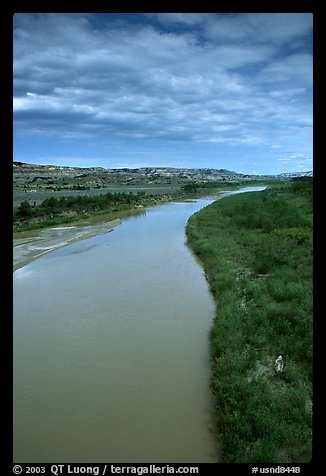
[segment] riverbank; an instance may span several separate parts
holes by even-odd
[[[85,200],[94,200],[89,196],[79,197],[75,196],[63,198],[70,200],[72,206],[74,199],[78,205],[77,209],[63,210],[54,206],[58,203],[52,200],[52,207],[46,206],[51,197],[45,200],[45,206],[39,205],[43,213],[38,216],[34,214],[19,219],[16,213],[13,230],[13,271],[17,270],[43,254],[72,243],[99,234],[111,231],[120,223],[122,219],[131,216],[142,214],[147,207],[163,204],[172,200],[171,196],[147,196],[141,193],[136,196],[130,197],[126,194],[108,194],[120,198],[121,202],[109,205],[102,203],[103,208],[86,209]],[[84,210],[80,206],[80,198],[84,203]]]
[[[122,214],[132,212],[132,211],[157,204],[165,203],[171,197],[163,196],[158,198],[152,195],[145,195],[145,193],[139,193],[136,195],[132,195],[124,193],[107,194],[99,196],[86,195],[80,196],[74,195],[68,196],[64,196],[59,199],[50,196],[38,205],[32,206],[26,201],[22,202],[13,215],[14,223],[13,229],[15,233],[44,228],[53,227],[59,225],[66,225],[91,219],[94,217],[106,216],[110,214]]]
[[[14,226],[13,243],[13,272],[42,255],[49,252],[67,245],[79,240],[89,238],[98,234],[105,233],[113,230],[124,218],[145,213],[147,208],[166,204],[172,202],[193,202],[203,195],[203,190],[194,192],[179,194],[176,196],[162,196],[158,198],[141,196],[143,204],[124,204],[116,205],[108,209],[88,211],[78,214],[48,217],[37,221],[29,220]],[[235,187],[235,190],[227,191],[213,189],[212,195],[216,199],[221,198],[229,194],[238,193]],[[250,190],[249,186],[242,190]]]
[[[210,335],[211,369],[211,386],[215,401],[214,426],[222,441],[221,450],[222,462],[279,463],[298,463],[307,462],[311,460],[312,420],[312,179],[303,179],[281,184],[259,193],[238,195],[212,204],[191,217],[187,226],[188,244],[201,259],[217,305],[217,312]]]
[[[91,225],[90,222],[73,224],[69,226],[46,228],[40,230],[36,230],[17,233],[13,241],[13,272],[37,258],[54,250],[83,239],[89,238],[98,234],[105,233],[112,231],[115,227],[121,223],[121,218],[109,221],[100,223],[96,225]]]
[[[124,204],[118,204],[101,210],[75,211],[70,214],[66,213],[61,215],[50,215],[36,219],[32,218],[14,223],[13,242],[13,272],[42,255],[51,251],[67,245],[79,240],[89,238],[98,234],[105,233],[113,230],[124,218],[145,213],[146,208],[161,205],[172,201],[174,197],[168,196],[153,197],[151,196],[140,196],[136,203]],[[189,201],[189,194],[178,195],[179,200]]]
[[[85,194],[74,195],[67,192],[56,196],[52,191],[35,193],[45,198],[41,201],[38,197],[32,203],[30,198],[21,201],[20,205],[13,208],[13,227],[14,233],[44,228],[64,225],[98,216],[119,213],[123,213],[142,208],[165,204],[173,201],[194,199],[207,196],[209,194],[217,194],[229,189],[235,190],[244,186],[249,187],[251,182],[241,183],[189,183],[168,193],[163,187],[153,187],[151,194],[144,191],[133,192],[111,192],[96,194],[96,190],[90,190]],[[255,181],[252,185],[268,185],[269,181]],[[17,202],[17,193],[14,193],[14,203]]]
[[[77,209],[65,210],[55,207],[58,203],[50,198],[45,200],[45,206],[39,206],[43,214],[38,216],[31,212],[32,207],[27,208],[31,213],[23,218],[18,218],[16,213],[16,221],[14,221],[13,246],[13,272],[42,255],[51,251],[79,240],[110,231],[120,223],[122,219],[130,216],[142,214],[146,208],[161,205],[175,200],[184,201],[193,200],[201,195],[200,191],[189,193],[180,193],[175,196],[169,195],[154,196],[141,193],[136,196],[131,196],[119,193],[110,197],[117,198],[128,203],[116,203],[109,205],[102,200],[96,204],[103,205],[103,209],[96,208],[80,210],[80,201]],[[79,196],[63,198],[71,200],[70,206],[74,205],[73,200],[81,200]],[[94,198],[86,196],[81,198],[84,208],[86,200]],[[52,207],[47,203],[52,200]]]

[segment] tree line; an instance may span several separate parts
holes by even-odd
[[[64,196],[57,198],[52,196],[44,200],[38,205],[34,202],[33,206],[26,200],[22,201],[17,209],[14,213],[14,221],[21,220],[27,220],[36,217],[52,216],[62,214],[63,212],[72,211],[79,213],[86,211],[93,211],[106,209],[114,205],[120,205],[124,204],[129,205],[137,205],[142,204],[145,200],[145,192],[140,191],[136,194],[122,192],[114,193],[108,193],[101,195],[92,196],[88,195],[70,196]],[[147,199],[152,199],[153,195],[147,195]]]

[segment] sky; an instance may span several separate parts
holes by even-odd
[[[15,13],[14,18],[14,85],[14,160],[30,163],[88,167],[120,168],[159,167],[227,169],[246,174],[274,174],[312,170],[312,129],[313,125],[312,102],[312,13],[132,13],[128,14],[102,13]]]

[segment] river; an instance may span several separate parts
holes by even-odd
[[[14,276],[14,462],[93,463],[99,462],[124,463],[185,463],[218,462],[218,457],[210,430],[210,411],[208,333],[215,313],[215,306],[201,267],[185,244],[185,225],[192,214],[212,202],[213,197],[189,202],[172,203],[147,209],[138,215],[126,218],[112,230],[65,246],[44,255],[15,271]]]

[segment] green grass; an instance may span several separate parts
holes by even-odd
[[[211,385],[215,400],[214,426],[221,439],[222,461],[227,462],[262,462],[285,463],[306,462],[311,459],[312,343],[312,179],[303,179],[275,185],[264,191],[231,196],[212,204],[191,217],[187,226],[188,241],[193,250],[200,256],[217,303],[217,312],[210,335],[210,345],[212,368]],[[274,369],[274,361],[280,354],[284,360],[284,371],[277,373]]]

